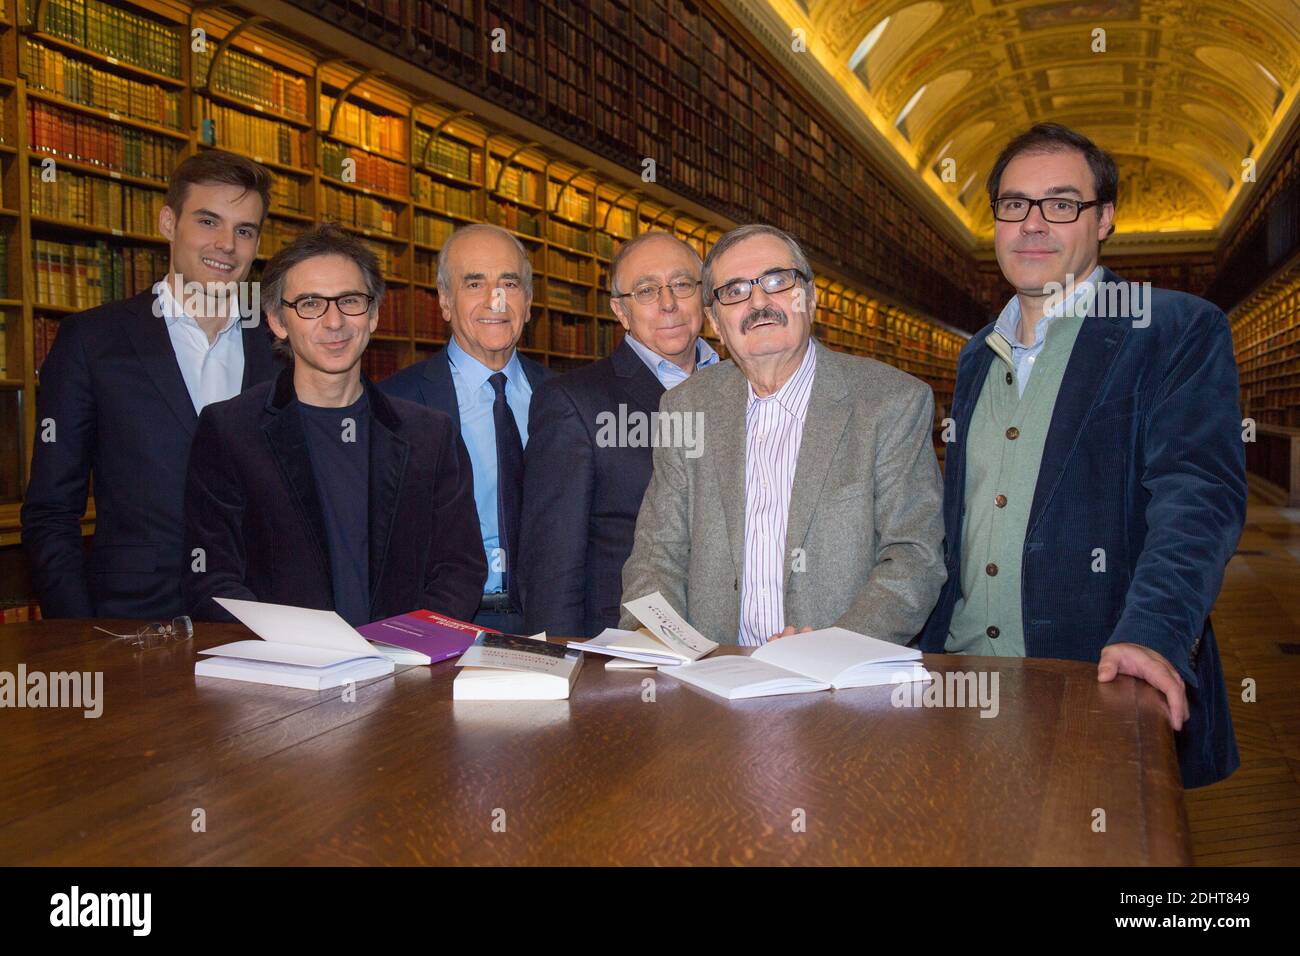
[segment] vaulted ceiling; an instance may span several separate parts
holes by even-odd
[[[1011,135],[1039,121],[1056,121],[1081,130],[1115,155],[1122,173],[1117,235],[1217,231],[1250,169],[1282,127],[1300,92],[1300,0],[944,0],[765,0],[790,29],[806,32],[808,50],[883,136],[978,239],[991,235],[992,222],[982,184],[995,156]]]

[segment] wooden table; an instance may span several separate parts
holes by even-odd
[[[727,702],[653,672],[607,672],[599,659],[588,660],[570,701],[503,703],[452,701],[452,664],[408,669],[358,687],[351,703],[338,690],[311,692],[193,677],[194,650],[250,636],[241,625],[197,624],[194,646],[138,651],[94,631],[87,620],[0,626],[0,671],[103,671],[103,716],[94,720],[68,709],[0,709],[0,864],[1189,864],[1190,845],[1172,737],[1155,691],[1130,677],[1098,686],[1091,664],[928,655],[930,670],[999,671],[999,715],[989,720],[973,708],[897,708],[887,687]],[[654,677],[654,702],[642,700],[645,678]],[[1093,832],[1096,808],[1105,810],[1105,832]],[[115,630],[135,629],[134,622],[100,622]]]

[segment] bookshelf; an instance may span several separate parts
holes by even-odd
[[[1261,425],[1300,427],[1300,262],[1240,305],[1231,315],[1233,339],[1239,370],[1243,416],[1254,418]]]
[[[215,146],[251,156],[275,173],[272,201],[255,268],[317,219],[334,219],[368,244],[380,258],[389,291],[364,366],[377,379],[429,356],[449,339],[436,291],[436,256],[452,229],[470,222],[493,222],[510,230],[527,249],[534,272],[533,310],[520,347],[554,369],[568,369],[609,354],[624,334],[609,306],[609,264],[623,242],[650,229],[666,229],[704,253],[728,222],[687,215],[641,193],[637,171],[615,182],[555,151],[438,100],[437,87],[406,89],[370,71],[362,47],[331,52],[268,21],[253,22],[227,7],[193,6],[180,0],[46,1],[40,28],[22,29],[11,21],[15,0],[0,0],[0,242],[7,266],[0,274],[0,313],[5,333],[0,351],[0,544],[16,543],[19,506],[33,439],[38,372],[63,316],[147,288],[165,271],[167,250],[155,227],[170,167],[184,155]],[[616,144],[666,133],[678,102],[701,110],[720,89],[737,98],[751,82],[793,152],[831,162],[829,139],[799,132],[780,88],[710,39],[721,52],[683,79],[665,68],[667,16],[606,3],[591,13],[575,4],[455,3],[416,6],[444,63],[453,69],[467,31],[484,22],[506,25],[519,48],[549,51],[559,41],[565,55],[527,65],[474,66],[498,84],[513,84],[518,108],[565,106],[567,136]],[[956,354],[965,339],[926,321],[885,288],[839,279],[823,281],[816,334],[833,347],[882,358],[931,382],[941,418],[950,404]],[[769,132],[750,121],[750,140],[713,133],[701,144],[683,142],[681,157],[704,190],[711,172]],[[628,80],[642,68],[654,74],[659,92],[643,103]],[[204,48],[192,51],[187,40],[195,27],[204,30]]]

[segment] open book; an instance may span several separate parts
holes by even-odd
[[[382,654],[333,611],[321,610],[225,598],[214,599],[262,639],[239,641],[198,652],[207,658],[195,663],[195,675],[306,689],[318,690],[394,673],[394,662]]]
[[[664,672],[680,680],[727,699],[738,699],[927,680],[928,673],[922,664],[920,651],[872,638],[838,627],[832,627],[770,641],[750,655],[727,655],[673,667]]]
[[[677,665],[698,660],[715,650],[719,645],[703,636],[673,609],[659,591],[623,605],[652,633],[653,637],[640,632],[608,628],[596,637],[584,642],[574,641],[568,643],[568,647],[586,652],[599,653],[615,658],[647,665]]]
[[[461,668],[453,683],[453,700],[562,700],[568,698],[581,668],[583,657],[562,645],[546,643],[544,632],[534,637],[486,632],[480,635],[455,664]]]

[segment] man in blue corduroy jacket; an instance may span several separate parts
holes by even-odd
[[[988,176],[998,263],[1016,293],[995,322],[974,336],[959,356],[944,476],[947,582],[921,638],[923,651],[1097,661],[1100,682],[1127,673],[1161,691],[1174,734],[1185,787],[1224,780],[1239,764],[1219,655],[1209,615],[1244,524],[1246,487],[1237,373],[1228,320],[1218,308],[1195,296],[1127,282],[1098,263],[1101,243],[1113,230],[1118,173],[1113,159],[1084,136],[1056,124],[1039,124],[1009,143]]]

